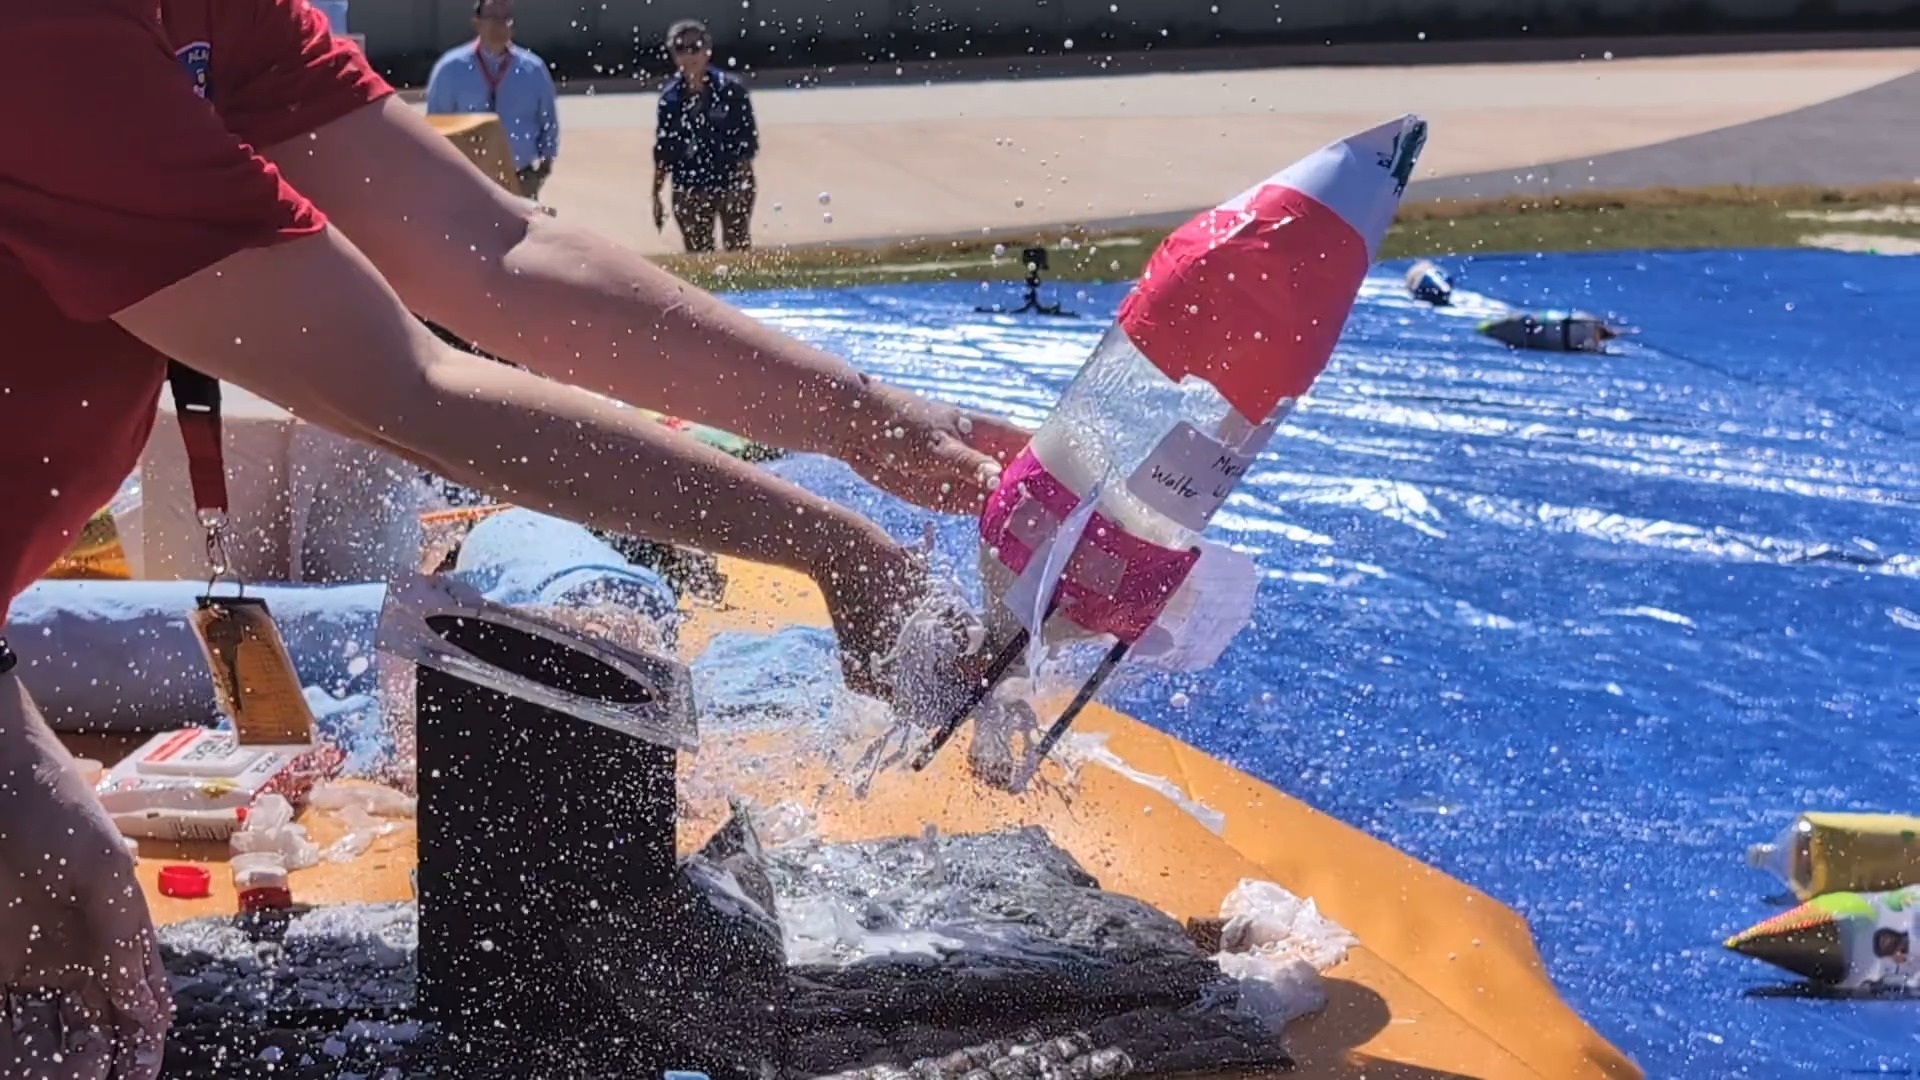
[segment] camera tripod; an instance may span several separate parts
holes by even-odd
[[[1042,272],[1049,269],[1048,252],[1043,246],[1023,249],[1021,257],[1026,267],[1024,303],[1019,308],[1008,309],[998,305],[986,305],[976,306],[976,312],[991,314],[1021,314],[1032,313],[1040,315],[1073,318],[1078,317],[1077,313],[1064,310],[1060,304],[1043,304],[1038,297]]]

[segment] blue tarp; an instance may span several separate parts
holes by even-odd
[[[1213,672],[1195,678],[1138,677],[1106,695],[1118,705],[1495,894],[1529,918],[1550,971],[1573,1004],[1656,1076],[1769,1077],[1920,1068],[1920,1023],[1910,1005],[1746,998],[1747,991],[1782,983],[1781,972],[1719,948],[1724,936],[1776,911],[1770,880],[1744,867],[1743,852],[1804,808],[1920,810],[1920,351],[1910,314],[1920,310],[1920,260],[1805,251],[1587,255],[1440,260],[1459,288],[1519,306],[1582,308],[1642,331],[1608,356],[1512,352],[1474,332],[1478,310],[1434,310],[1404,294],[1404,263],[1377,269],[1329,369],[1208,534],[1251,551],[1266,574],[1254,623]],[[980,316],[972,308],[1009,294],[961,284],[745,294],[736,302],[894,382],[1037,424],[1107,325],[1123,286],[1058,289],[1083,320]],[[915,536],[927,516],[880,497],[836,463],[799,457],[775,469],[876,513],[898,536]],[[971,561],[970,522],[941,519],[943,548]]]
[[[1580,307],[1643,331],[1605,356],[1512,352],[1474,332],[1478,309],[1434,310],[1405,296],[1399,264],[1375,272],[1327,373],[1227,506],[1209,535],[1248,550],[1266,574],[1254,623],[1213,672],[1197,677],[1131,677],[1108,693],[1116,704],[1495,894],[1529,918],[1551,973],[1578,1009],[1657,1077],[1823,1075],[1920,1069],[1920,1027],[1907,1005],[1747,997],[1783,981],[1775,970],[1719,949],[1723,936],[1773,912],[1771,882],[1744,867],[1742,852],[1802,809],[1920,809],[1913,736],[1920,713],[1920,361],[1908,314],[1920,308],[1920,261],[1811,252],[1706,252],[1442,260],[1459,289],[1525,307]],[[890,381],[1036,425],[1104,329],[1124,287],[1067,288],[1058,296],[1084,320],[976,315],[973,306],[1008,295],[962,284],[739,295],[735,302]],[[824,716],[837,683],[830,639],[818,630],[721,637],[695,670],[711,718],[743,722],[769,711]],[[801,456],[775,470],[869,511],[900,537],[916,536],[930,516],[879,495],[837,463]],[[362,684],[332,681],[348,643],[371,640],[355,617],[316,611],[301,645],[322,666],[309,677],[336,694]],[[503,543],[495,586],[537,590],[566,569],[530,569]],[[975,556],[971,521],[935,518],[941,546],[964,566]],[[142,619],[178,618],[192,586],[135,604]],[[16,624],[46,596],[44,584],[16,607]],[[612,565],[569,547],[568,565]],[[273,602],[298,625],[298,599]]]

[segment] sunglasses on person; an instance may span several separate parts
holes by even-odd
[[[684,38],[671,43],[671,51],[676,54],[687,55],[702,52],[708,48],[708,41],[698,38]]]

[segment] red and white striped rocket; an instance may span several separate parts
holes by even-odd
[[[1126,491],[1192,541],[1171,547],[1143,538],[1100,511],[1103,479],[1080,491],[1053,471],[1078,454],[1073,439],[1049,440],[1060,410],[1005,472],[980,517],[983,572],[1005,577],[998,599],[1022,627],[1001,644],[957,712],[951,712],[913,762],[923,768],[1054,616],[1115,641],[1099,666],[1032,750],[1032,767],[1048,753],[1117,664],[1139,645],[1139,659],[1190,669],[1211,664],[1250,617],[1256,571],[1244,556],[1196,537],[1245,474],[1282,408],[1304,394],[1327,364],[1425,143],[1426,122],[1408,115],[1325,147],[1178,228],[1156,249],[1135,289],[1123,301],[1117,321],[1125,341],[1109,334],[1077,378],[1095,386],[1103,364],[1132,363],[1133,349],[1174,384],[1191,375],[1211,385],[1234,411],[1210,434],[1176,416],[1142,462],[1127,461]],[[1165,485],[1158,474],[1192,477],[1212,469],[1204,484]],[[1174,493],[1178,506],[1159,497],[1158,482]]]
[[[1326,364],[1398,206],[1426,138],[1426,121],[1407,115],[1318,150],[1179,228],[1158,247],[1138,284],[1123,303],[1118,319],[1133,343],[1173,381],[1191,373],[1212,383],[1247,420],[1262,424],[1279,401],[1304,393]]]

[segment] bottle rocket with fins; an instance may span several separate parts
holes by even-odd
[[[1116,667],[1131,657],[1174,671],[1211,666],[1251,615],[1255,571],[1247,558],[1200,536],[1327,362],[1403,195],[1427,135],[1426,121],[1408,115],[1326,146],[1178,228],[1157,249],[1114,322],[1024,452],[1008,465],[981,515],[981,569],[988,600],[986,662],[912,762],[923,769],[1030,647],[1105,637],[1112,641],[1100,664],[1030,753],[1029,777]]]

